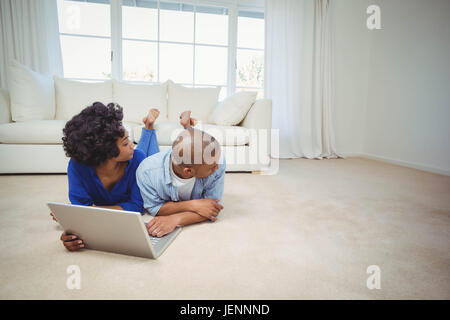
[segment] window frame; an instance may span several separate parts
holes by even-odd
[[[243,89],[262,90],[264,93],[264,83],[262,87],[242,86],[237,86],[237,50],[240,49],[252,50],[262,52],[265,56],[265,49],[237,47],[238,27],[238,21],[239,11],[247,11],[258,12],[264,14],[264,8],[253,5],[247,6],[239,4],[238,1],[226,0],[218,0],[214,1],[202,0],[193,1],[185,0],[173,0],[175,2],[190,4],[194,6],[199,5],[226,8],[228,11],[228,41],[227,45],[196,43],[195,35],[196,31],[196,10],[194,10],[194,29],[193,42],[181,42],[160,40],[160,1],[157,0],[158,18],[158,25],[157,40],[153,40],[129,38],[122,38],[122,0],[109,0],[111,29],[110,37],[106,36],[87,35],[66,33],[59,33],[59,36],[75,36],[106,39],[110,39],[111,43],[111,79],[132,83],[138,83],[153,84],[160,83],[160,43],[175,44],[187,44],[193,46],[193,70],[191,83],[178,83],[190,87],[223,87],[226,85],[227,97],[236,92],[236,89]],[[122,40],[130,40],[134,41],[156,43],[158,52],[157,57],[157,81],[145,81],[123,80],[123,65]],[[221,85],[203,84],[195,82],[195,46],[206,46],[223,48],[227,48],[228,52],[227,71],[227,79],[226,84]],[[106,79],[79,78],[68,78],[74,80],[98,82]],[[160,0],[170,2],[171,0]]]

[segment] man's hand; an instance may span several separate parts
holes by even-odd
[[[217,202],[221,200],[219,199],[214,199],[205,198],[201,199],[191,200],[192,202],[193,210],[200,215],[212,221],[216,220],[219,213],[223,208],[224,207]]]
[[[67,250],[71,251],[75,251],[80,249],[84,247],[83,241],[80,239],[75,235],[69,234],[65,231],[61,236],[60,240],[64,243],[63,244]]]
[[[176,216],[174,215],[171,215],[167,216],[158,216],[153,218],[147,225],[147,230],[150,235],[157,237],[161,237],[171,232],[175,229],[178,224],[178,220]]]

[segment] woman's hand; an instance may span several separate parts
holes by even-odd
[[[175,229],[178,224],[178,220],[176,216],[177,215],[171,215],[167,216],[158,216],[152,219],[147,225],[147,229],[149,234],[156,237],[161,237],[171,232]]]
[[[57,222],[57,219],[56,218],[52,212],[50,212],[50,216],[51,216],[53,220]]]
[[[71,234],[69,234],[65,231],[64,231],[60,239],[63,243],[63,244],[68,251],[75,251],[80,249],[84,247],[84,244],[82,240],[78,238],[78,236]]]

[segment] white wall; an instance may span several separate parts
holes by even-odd
[[[450,0],[374,0],[370,1],[348,0],[338,0],[335,7],[336,59],[336,132],[338,152],[349,154],[353,153],[417,168],[450,175]],[[381,30],[368,31],[365,25],[367,4],[378,4],[381,9]]]
[[[333,45],[335,54],[334,65],[335,63],[335,107],[334,111],[335,123],[336,145],[338,153],[346,155],[357,154],[361,153],[363,148],[363,123],[364,111],[367,95],[367,87],[369,62],[369,31],[366,27],[366,9],[369,3],[365,0],[338,0],[333,2],[333,23],[334,41]]]
[[[449,0],[380,0],[373,2],[380,6],[382,14],[382,30],[374,31],[371,41],[367,108],[364,121],[365,133],[363,152],[368,154],[426,169],[450,173],[450,4]]]

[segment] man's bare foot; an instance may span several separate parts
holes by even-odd
[[[153,125],[155,121],[158,117],[160,112],[158,109],[152,108],[149,112],[147,116],[142,119],[144,120],[142,120],[145,125],[145,128],[149,130],[153,129]]]
[[[180,116],[180,124],[186,129],[196,125],[197,121],[195,118],[191,118],[190,115],[191,115],[191,111],[189,110],[182,112]]]

